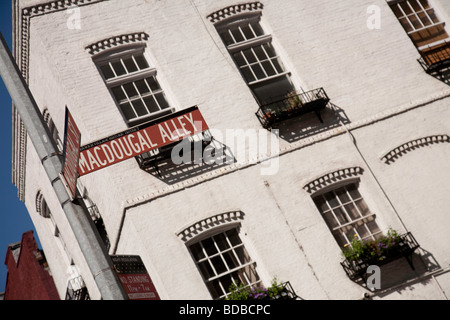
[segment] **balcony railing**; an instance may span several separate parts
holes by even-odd
[[[407,261],[412,269],[414,270],[414,266],[412,262],[412,254],[420,247],[413,235],[408,233],[403,235],[399,236],[398,243],[382,255],[384,256],[361,256],[356,260],[351,260],[347,259],[341,263],[342,266],[351,280],[365,279],[367,275],[367,269],[371,266],[381,266],[389,263],[404,257]]]
[[[419,60],[426,72],[430,73],[435,71],[439,71],[441,68],[445,67],[450,64],[450,42],[444,42],[443,44],[427,49],[425,49],[420,52],[421,56]]]
[[[310,112],[315,112],[321,121],[320,111],[326,107],[330,100],[323,88],[316,89],[306,92],[291,92],[282,99],[270,103],[262,106],[260,108],[256,114],[261,123],[264,128],[269,129],[275,124]]]

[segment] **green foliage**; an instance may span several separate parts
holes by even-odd
[[[242,283],[237,286],[234,284],[231,285],[229,289],[230,294],[227,296],[226,300],[254,300],[273,299],[281,294],[285,289],[282,285],[278,283],[277,279],[273,279],[271,287],[267,288],[260,286],[255,287],[245,286]]]
[[[395,230],[389,229],[387,235],[382,237],[377,240],[360,240],[355,234],[355,237],[350,244],[345,246],[342,252],[344,258],[350,261],[355,261],[359,259],[375,259],[380,261],[385,259],[387,255],[395,249],[401,242],[401,238]]]

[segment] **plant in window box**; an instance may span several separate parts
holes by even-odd
[[[226,299],[229,300],[266,300],[287,299],[291,299],[286,284],[279,284],[275,278],[272,283],[271,287],[267,288],[260,286],[254,287],[244,286],[242,283],[237,286],[235,284],[231,285],[229,289],[230,293]]]
[[[289,92],[286,97],[287,107],[288,107],[287,111],[290,112],[294,110],[302,107],[302,102],[300,96],[294,91]]]
[[[387,234],[388,235],[382,237],[377,240],[361,240],[355,236],[350,245],[346,245],[342,252],[345,259],[351,262],[355,262],[359,260],[370,261],[374,263],[380,262],[394,255],[398,254],[403,242],[397,231],[390,229]]]

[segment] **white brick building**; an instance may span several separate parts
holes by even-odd
[[[450,5],[444,0],[396,1],[376,0],[263,0],[255,2],[224,0],[127,0],[90,0],[68,1],[14,0],[14,51],[16,60],[55,138],[63,139],[65,110],[67,105],[81,130],[83,146],[157,118],[171,119],[171,114],[197,105],[215,139],[208,148],[224,149],[236,159],[232,164],[173,164],[165,158],[156,165],[150,155],[140,157],[141,162],[131,159],[79,178],[79,189],[94,218],[107,233],[110,255],[140,255],[161,299],[207,299],[223,297],[231,280],[269,285],[274,278],[290,283],[298,296],[304,299],[359,299],[369,292],[376,299],[444,299],[450,297],[450,237],[449,194],[450,188],[450,89],[447,83],[446,62],[450,59],[444,22],[450,22]],[[64,297],[75,266],[82,277],[92,300],[102,298],[32,145],[18,118],[14,116],[13,179],[34,223],[61,296]],[[375,240],[391,228],[413,236],[420,247],[410,256],[414,270],[403,257],[381,267],[382,290],[371,291],[345,273],[341,248],[356,236]],[[239,152],[253,148],[252,142],[233,148],[225,133],[232,128],[258,132],[277,144],[279,170],[270,176],[261,174],[271,164],[263,157],[253,158]],[[304,108],[280,112],[301,100]]]

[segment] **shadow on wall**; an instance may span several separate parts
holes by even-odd
[[[291,119],[285,121],[279,124],[274,128],[279,130],[280,134],[280,138],[290,143],[292,143],[329,130],[341,126],[341,123],[346,124],[351,123],[344,110],[333,104],[330,102],[328,107],[321,111],[321,119],[313,112]]]

